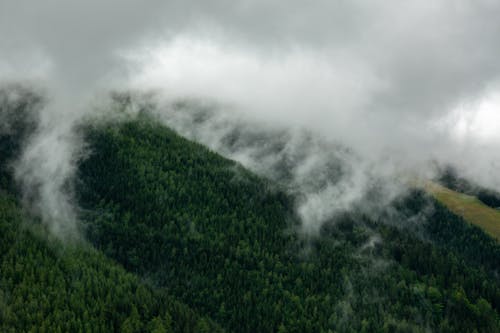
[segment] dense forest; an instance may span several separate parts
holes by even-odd
[[[400,224],[388,224],[383,217],[375,219],[352,212],[338,218],[335,224],[326,225],[319,238],[304,240],[295,232],[298,222],[293,213],[293,200],[270,183],[247,172],[234,162],[225,159],[197,144],[188,141],[145,117],[141,119],[89,129],[87,138],[94,152],[80,167],[79,188],[81,206],[94,213],[84,217],[88,237],[96,247],[131,271],[147,277],[159,285],[168,287],[180,299],[232,331],[333,331],[424,330],[428,328],[448,331],[495,330],[499,324],[500,288],[496,271],[500,258],[499,246],[478,229],[469,225],[420,192],[414,191],[391,208],[399,213]],[[405,222],[417,216],[421,222],[414,235],[409,235]]]
[[[207,318],[202,317],[187,306],[177,301],[162,288],[153,288],[85,244],[65,245],[49,236],[41,226],[26,226],[22,214],[14,199],[6,194],[0,194],[0,332],[144,332],[211,332],[222,331],[219,327]]]
[[[12,176],[12,159],[18,155],[24,141],[35,128],[36,110],[44,102],[39,96],[21,87],[15,87],[14,91],[0,91],[0,111],[2,121],[0,131],[0,332],[7,332],[214,332],[222,332],[221,327],[168,294],[166,289],[152,286],[95,250],[86,241],[79,241],[69,244],[51,235],[38,219],[21,207],[19,193]],[[9,94],[17,95],[14,100]]]
[[[500,280],[498,276],[500,245],[477,227],[470,225],[419,190],[412,190],[386,208],[384,213],[371,216],[364,211],[345,212],[323,226],[318,235],[306,237],[299,232],[300,221],[294,211],[296,199],[278,185],[196,143],[186,140],[145,113],[115,121],[92,121],[80,127],[90,153],[80,161],[73,186],[78,204],[83,240],[68,244],[50,235],[42,223],[23,207],[12,174],[12,163],[33,125],[33,111],[40,102],[33,96],[31,102],[23,104],[2,103],[1,113],[16,114],[8,129],[0,132],[1,169],[0,220],[0,331],[66,332],[123,332],[359,332],[500,332]]]

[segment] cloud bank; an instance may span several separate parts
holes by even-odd
[[[435,164],[453,163],[464,174],[484,186],[500,191],[500,122],[498,109],[500,105],[500,46],[497,40],[500,29],[500,4],[495,1],[422,1],[415,3],[396,1],[320,1],[310,5],[300,1],[145,1],[87,1],[77,4],[53,0],[45,2],[3,1],[0,5],[0,79],[34,81],[45,86],[52,101],[43,112],[45,120],[20,159],[18,173],[21,180],[29,188],[34,176],[48,188],[39,195],[41,201],[60,191],[71,177],[83,143],[71,134],[73,126],[90,112],[94,96],[111,89],[155,90],[158,97],[160,118],[180,131],[262,173],[275,174],[284,160],[299,161],[290,167],[292,187],[301,188],[305,198],[297,210],[304,220],[315,226],[364,197],[377,179],[388,186],[406,177],[431,177]],[[258,145],[240,138],[239,145],[227,144],[229,135],[239,128],[245,138],[249,125],[282,133],[281,137]],[[186,108],[176,108],[178,100],[194,100],[220,109],[200,124]],[[331,160],[343,160],[345,178],[331,177]],[[66,200],[62,197],[48,199],[45,205]],[[398,190],[388,189],[387,198],[397,195]],[[281,149],[268,149],[277,141]]]

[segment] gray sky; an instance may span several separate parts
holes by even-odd
[[[131,50],[140,45],[151,47],[162,43],[166,45],[180,35],[192,40],[200,40],[216,46],[223,52],[249,53],[256,61],[267,62],[270,57],[277,65],[292,52],[305,52],[315,62],[317,57],[331,66],[332,75],[339,73],[338,80],[355,81],[360,85],[369,85],[360,93],[369,95],[371,110],[382,112],[414,113],[423,116],[443,112],[461,101],[476,97],[498,80],[500,43],[496,41],[500,28],[500,4],[496,1],[431,1],[403,2],[394,0],[384,1],[316,1],[312,3],[301,1],[168,1],[104,1],[91,0],[82,2],[55,0],[42,1],[4,0],[0,5],[0,46],[3,72],[18,73],[41,72],[34,59],[46,65],[47,75],[76,86],[101,79],[125,65],[117,55],[118,50]]]
[[[44,122],[45,134],[54,136],[50,141],[41,135],[38,142],[57,142],[71,126],[53,127],[62,119],[72,119],[85,112],[82,101],[103,89],[118,87],[160,91],[167,100],[189,97],[204,98],[223,104],[232,112],[280,127],[305,128],[326,139],[351,147],[383,173],[421,170],[432,160],[454,163],[467,175],[480,183],[500,190],[500,67],[500,2],[491,0],[402,1],[398,0],[362,1],[229,1],[138,1],[126,0],[46,1],[2,0],[0,4],[0,81],[17,80],[33,80],[46,87],[53,102],[47,109]],[[61,146],[60,165],[68,165],[68,171],[74,168],[68,161],[73,138]],[[45,155],[42,143],[29,150],[34,162]],[[62,172],[54,166],[47,174]]]

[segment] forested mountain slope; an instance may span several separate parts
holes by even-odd
[[[93,249],[83,244],[64,245],[58,241],[48,236],[41,226],[29,226],[24,222],[21,210],[10,195],[0,193],[0,332],[139,332],[143,331],[160,332],[193,332],[198,331],[211,332],[221,330],[209,320],[202,318],[186,306],[166,294],[165,290],[154,289]]]
[[[151,286],[138,277],[125,271],[122,267],[95,250],[86,241],[72,240],[63,241],[48,233],[43,224],[21,207],[19,191],[13,178],[14,159],[18,157],[24,141],[35,128],[36,109],[41,103],[40,98],[24,89],[17,88],[9,91],[0,90],[0,140],[0,332],[191,332],[218,332],[223,330],[211,320],[201,316],[184,304],[178,301],[164,289]],[[10,93],[20,97],[13,102]]]
[[[46,226],[21,205],[19,191],[12,174],[23,143],[36,128],[36,109],[43,101],[27,91],[19,91],[23,97],[13,104],[0,94],[0,111],[4,120],[0,134],[0,332],[34,331],[213,332],[224,330],[232,332],[474,332],[495,332],[500,330],[500,283],[498,277],[500,250],[498,243],[476,227],[468,224],[419,190],[412,191],[386,208],[384,213],[369,215],[366,210],[346,212],[323,226],[318,235],[311,237],[301,233],[295,210],[295,199],[271,181],[253,174],[236,163],[181,137],[146,114],[128,117],[118,116],[119,121],[92,121],[80,126],[89,154],[79,162],[77,174],[70,187],[76,191],[83,239],[63,242],[46,231]]]
[[[386,216],[373,217],[351,212],[337,218],[335,224],[326,224],[319,237],[304,240],[297,231],[298,221],[293,212],[293,200],[267,181],[251,174],[233,162],[225,159],[201,146],[180,137],[170,130],[145,117],[119,123],[86,127],[86,136],[92,153],[79,167],[77,188],[87,237],[101,251],[123,264],[126,268],[169,290],[173,295],[230,331],[249,332],[291,331],[300,332],[336,331],[345,332],[419,331],[468,332],[472,331],[493,332],[499,330],[500,284],[497,271],[500,255],[499,245],[477,228],[470,226],[422,193],[415,191],[389,208]]]

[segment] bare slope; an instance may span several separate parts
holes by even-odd
[[[481,202],[475,197],[457,192],[432,182],[428,182],[425,187],[427,191],[433,195],[437,200],[446,206],[454,213],[462,217],[469,222],[478,226],[494,238],[500,241],[500,210],[489,207]]]

